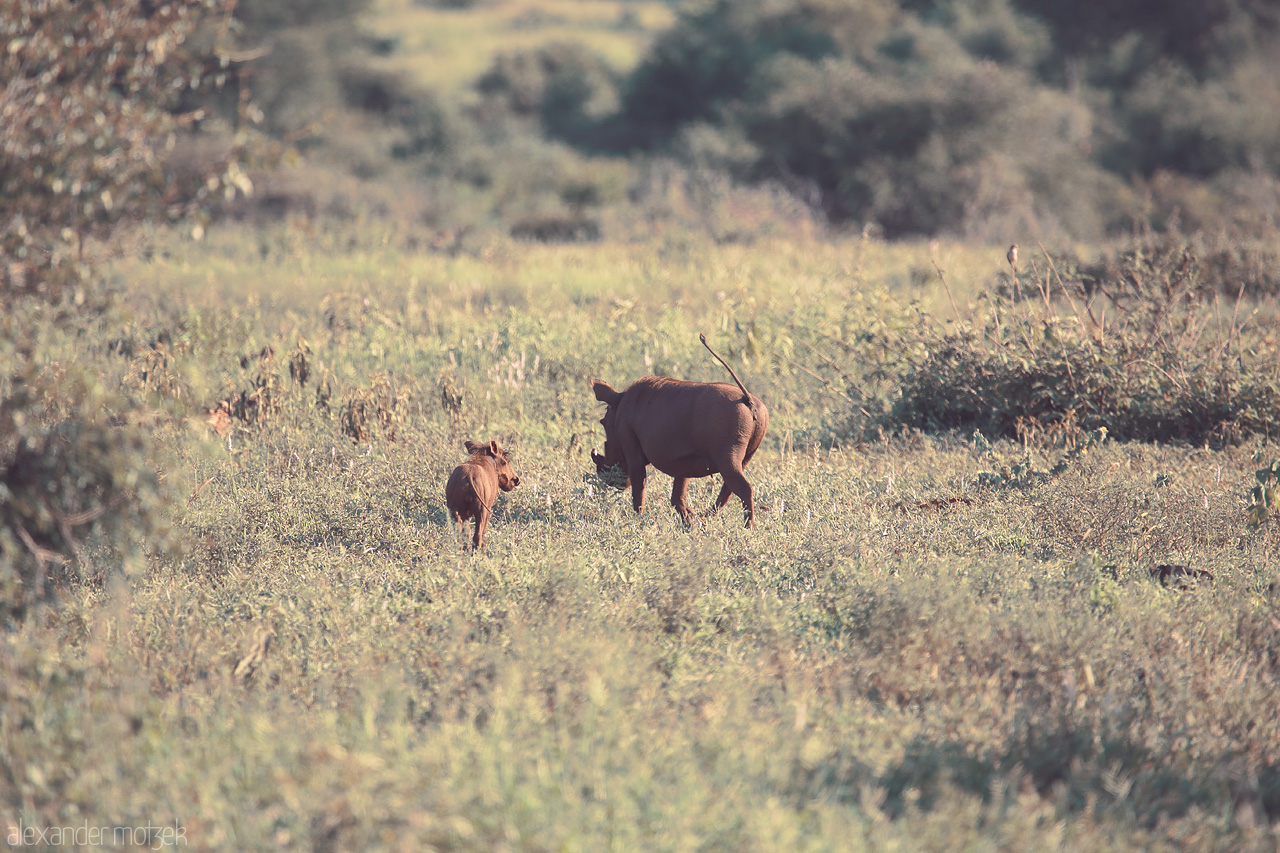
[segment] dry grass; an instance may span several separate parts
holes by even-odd
[[[694,243],[553,249],[500,243],[477,257],[412,252],[361,233],[347,250],[287,233],[211,232],[203,244],[168,243],[157,261],[117,265],[131,319],[96,321],[68,345],[101,363],[105,381],[152,382],[98,344],[126,331],[143,341],[168,328],[175,346],[156,394],[191,402],[190,421],[158,421],[184,490],[173,516],[186,541],[134,583],[70,589],[58,608],[10,629],[0,650],[0,806],[11,825],[177,825],[193,849],[686,849],[710,846],[734,849],[1273,849],[1280,797],[1276,528],[1249,528],[1244,506],[1262,444],[1221,451],[1103,443],[1060,473],[1022,487],[978,485],[992,457],[966,437],[909,435],[843,448],[808,439],[823,422],[804,374],[782,375],[768,353],[736,360],[742,379],[771,406],[772,433],[749,471],[761,509],[751,532],[732,508],[685,531],[666,502],[667,478],[656,474],[644,516],[592,474],[586,451],[601,441],[587,375],[624,381],[650,370],[719,379],[695,339],[699,328],[739,345],[748,316],[850,322],[846,301],[885,321],[947,297],[904,271],[925,248],[859,241],[747,247]],[[485,554],[464,553],[445,515],[443,485],[469,437],[509,446],[523,486],[498,500]],[[261,418],[214,437],[199,407],[251,382],[274,370],[273,405]],[[956,299],[987,274],[988,250],[948,247]],[[1147,571],[1166,561],[1209,570],[1215,581],[1189,593],[1159,587]],[[343,432],[342,400],[365,399],[372,428],[356,442]],[[287,370],[305,340],[310,379],[303,385]],[[1047,443],[1026,448],[1043,469],[1063,452]],[[699,482],[690,504],[708,507],[715,485]],[[1024,448],[997,442],[995,452],[1016,458]]]

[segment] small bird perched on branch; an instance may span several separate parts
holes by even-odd
[[[1015,277],[1017,274],[1018,248],[1017,244],[1012,244],[1009,248],[1006,257]]]

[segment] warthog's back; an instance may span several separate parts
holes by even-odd
[[[623,395],[617,414],[619,428],[633,431],[650,464],[671,476],[698,477],[720,472],[725,455],[734,457],[744,464],[761,444],[767,427],[768,411],[761,400],[728,383],[699,383],[660,377],[645,377],[632,384]]]
[[[464,517],[473,517],[483,508],[492,508],[498,494],[498,480],[496,472],[491,467],[475,461],[467,461],[456,467],[449,477],[446,486],[446,502],[449,509],[458,513]]]

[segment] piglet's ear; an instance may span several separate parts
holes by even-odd
[[[612,406],[617,405],[622,395],[606,382],[596,379],[591,379],[591,385],[596,399],[607,404]]]
[[[468,453],[473,454],[484,449],[484,446],[477,444],[470,440],[464,441],[464,447]]]
[[[489,444],[488,450],[490,454],[496,457],[500,455],[500,450],[496,441],[497,440],[491,440]]]

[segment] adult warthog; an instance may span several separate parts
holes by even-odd
[[[724,507],[733,493],[742,500],[747,527],[754,527],[753,491],[743,472],[764,438],[769,415],[763,402],[747,391],[732,369],[709,347],[703,334],[699,340],[730,374],[736,384],[694,382],[655,376],[640,378],[620,393],[606,382],[596,379],[590,381],[596,398],[608,405],[601,422],[605,429],[604,454],[591,453],[598,472],[619,490],[630,484],[635,512],[642,512],[647,464],[674,478],[671,503],[687,525],[693,516],[687,505],[688,479],[720,474],[724,480],[712,514]]]

